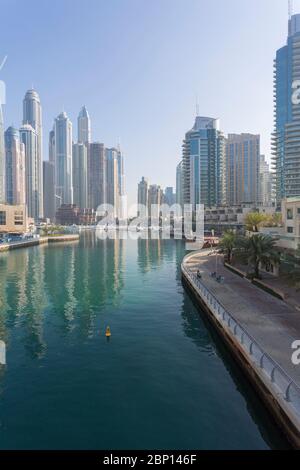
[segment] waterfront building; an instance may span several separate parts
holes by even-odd
[[[141,217],[145,217],[147,216],[148,204],[148,186],[149,188],[148,180],[144,177],[143,176],[141,180],[138,184],[138,195],[137,199],[138,205],[143,207],[143,209],[139,210],[138,211],[138,216]]]
[[[264,206],[260,205],[258,206],[250,204],[242,204],[235,206],[221,206],[217,207],[206,208],[204,212],[204,216],[205,230],[210,231],[213,229],[216,233],[221,234],[225,231],[231,229],[233,230],[238,229],[243,229],[245,224],[245,219],[248,213],[258,212],[266,215],[270,216],[274,215],[275,211],[275,206]]]
[[[182,207],[183,205],[183,161],[182,161],[177,165],[176,170],[176,203]]]
[[[64,204],[58,208],[56,214],[56,222],[61,225],[65,226],[74,225],[85,225],[83,226],[91,225],[95,225],[97,221],[97,215],[94,209],[85,208],[81,210],[76,204]]]
[[[106,153],[105,149],[104,144],[96,142],[89,144],[88,151],[88,194],[89,208],[97,210],[98,206],[106,203],[107,179],[107,172]]]
[[[120,191],[119,184],[120,180],[119,173],[119,151],[115,148],[106,149],[107,167],[107,203],[114,207],[114,211],[113,215],[115,218],[119,217],[120,201]]]
[[[162,188],[158,185],[154,184],[149,186],[148,193],[148,215],[152,217],[152,219],[156,219],[158,220],[160,212],[160,207],[162,203],[163,193]],[[155,207],[152,206],[157,206]]]
[[[289,21],[288,36],[286,45],[277,50],[274,62],[274,130],[272,137],[272,143],[273,165],[275,173],[276,200],[278,205],[283,198],[295,197],[300,196],[300,89],[300,14],[290,16]]]
[[[25,147],[25,183],[26,201],[28,212],[28,217],[32,218],[36,221],[43,216],[43,208],[40,206],[44,198],[39,195],[42,188],[40,176],[40,163],[38,159],[38,144],[36,131],[34,129],[30,124],[25,124],[20,129],[20,139]]]
[[[118,153],[117,157],[118,165],[118,182],[119,202],[118,217],[121,221],[127,219],[127,199],[125,189],[125,180],[124,161],[124,157],[119,147],[118,149]]]
[[[0,101],[0,202],[5,202],[6,198],[6,191],[5,184],[6,180],[5,175],[5,151],[4,130],[4,122],[3,118],[2,105]]]
[[[23,101],[23,125],[30,125],[34,129],[36,136],[36,145],[35,168],[36,190],[37,192],[36,197],[38,200],[37,204],[38,208],[38,217],[41,218],[43,217],[43,186],[42,163],[43,159],[42,142],[42,110],[39,95],[34,89],[27,90],[27,92]]]
[[[55,166],[55,132],[54,128],[50,131],[49,136],[49,161],[53,163]]]
[[[173,206],[176,202],[176,195],[173,190],[173,187],[167,187],[164,192],[163,197],[163,203],[169,206]]]
[[[183,144],[183,162],[182,166],[183,176],[183,204],[192,204],[193,210],[195,210],[197,204],[203,204],[208,207],[225,204],[225,141],[224,136],[220,129],[219,119],[197,116],[195,122],[194,126],[186,135]]]
[[[5,133],[5,171],[6,181],[5,185],[6,191],[6,202],[9,204],[26,204],[25,183],[25,146],[20,140],[20,135],[19,130],[9,126]]]
[[[72,164],[73,178],[73,201],[81,210],[88,207],[87,168],[87,147],[83,142],[79,142],[73,145],[73,160]]]
[[[43,161],[43,184],[44,198],[43,196],[44,202],[44,217],[53,221],[55,217],[55,209],[56,205],[55,196],[55,169],[54,162],[50,161]]]
[[[241,134],[229,134],[226,140],[226,201],[229,206],[237,205],[247,203],[258,204],[259,200],[259,187],[260,165],[260,136],[243,133]]]
[[[87,110],[86,106],[83,106],[80,111],[78,117],[78,142],[82,143],[87,144],[91,142],[91,123],[88,111]]]
[[[273,174],[270,170],[270,167],[264,155],[260,155],[260,167],[259,190],[259,202],[264,206],[271,206],[275,201],[273,186]]]
[[[26,204],[13,205],[5,204],[0,204],[0,233],[25,233],[28,229],[28,222]]]
[[[73,204],[73,191],[72,168],[72,124],[66,113],[62,112],[55,120],[54,128],[55,136],[54,134],[55,144],[55,187],[56,207],[63,204]]]

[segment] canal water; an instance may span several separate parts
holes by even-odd
[[[0,449],[256,449],[283,448],[287,445],[216,335],[181,283],[180,264],[185,252],[183,241],[170,240],[97,240],[94,234],[86,232],[77,243],[52,245],[22,249],[0,255],[0,338],[7,343],[7,366],[0,366]],[[104,337],[107,324],[111,329],[112,335],[109,341]]]

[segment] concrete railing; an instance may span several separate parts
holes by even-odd
[[[231,333],[239,344],[241,348],[243,348],[254,367],[258,367],[273,390],[275,394],[279,395],[285,400],[286,404],[293,408],[294,412],[300,417],[300,388],[293,380],[281,367],[276,361],[269,356],[259,344],[232,316],[215,296],[204,285],[201,281],[191,270],[187,268],[183,262],[181,268],[184,275],[197,290],[203,301],[223,328]]]

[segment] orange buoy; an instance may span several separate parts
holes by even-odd
[[[106,334],[105,332],[106,337],[111,337],[111,331],[109,326],[107,326],[106,329]]]

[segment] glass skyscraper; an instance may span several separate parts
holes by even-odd
[[[275,172],[276,198],[278,205],[282,198],[300,196],[300,14],[292,16],[289,20],[289,28],[287,44],[277,51],[274,63],[274,97],[275,107],[274,112],[275,126],[272,136],[272,143],[273,165]]]
[[[4,122],[3,120],[2,105],[0,101],[0,202],[5,202],[6,197],[5,178],[5,152],[4,133]]]
[[[62,112],[55,120],[54,130],[56,135],[54,136],[55,142],[55,194],[57,206],[64,204],[72,204],[73,202],[72,155],[72,124],[65,112]]]
[[[83,106],[78,116],[78,142],[87,143],[91,142],[91,124],[89,115],[86,107],[84,106]]]
[[[32,89],[28,90],[23,101],[23,126],[28,124],[34,129],[36,136],[36,166],[35,170],[36,174],[37,195],[38,201],[38,217],[41,218],[43,217],[43,174],[42,163],[43,159],[42,152],[42,112],[40,100],[38,93]]]
[[[182,165],[183,179],[183,204],[192,204],[194,211],[197,204],[203,204],[207,207],[210,207],[224,204],[226,195],[225,190],[225,141],[223,133],[219,130],[219,120],[213,118],[197,116],[195,122],[194,126],[186,135],[183,144],[183,161]]]

